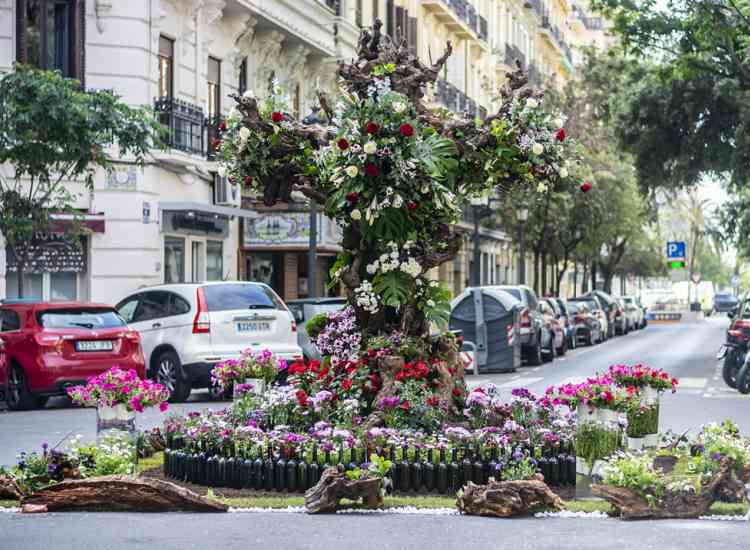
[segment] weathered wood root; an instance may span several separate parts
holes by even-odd
[[[323,473],[319,482],[305,493],[305,509],[310,514],[335,512],[338,508],[341,499],[357,500],[361,498],[365,507],[371,509],[380,508],[383,504],[381,489],[381,480],[377,478],[365,478],[357,480],[351,480],[344,474],[339,473],[335,468],[328,468]]]
[[[107,476],[99,478],[66,481],[44,488],[22,499],[22,505],[45,505],[49,511],[118,511],[151,512],[185,511],[194,512],[226,512],[229,508],[223,504],[209,500],[175,484],[157,479],[141,478],[133,478],[125,476]]]
[[[530,514],[542,510],[562,510],[563,502],[544,482],[537,480],[526,480],[498,482],[491,478],[487,485],[476,485],[471,481],[464,487],[463,492],[457,499],[457,508],[462,514],[499,517],[507,517]]]
[[[21,492],[18,486],[13,479],[9,477],[4,475],[0,475],[0,499],[14,500],[20,498]]]
[[[650,519],[693,519],[705,515],[713,503],[723,496],[732,495],[740,500],[744,499],[744,483],[735,475],[732,460],[725,459],[710,482],[703,486],[699,494],[682,492],[674,493],[669,491],[652,505],[647,500],[629,489],[607,485],[592,485],[591,490],[592,494],[603,498],[609,502],[615,510],[614,514],[625,520]]]

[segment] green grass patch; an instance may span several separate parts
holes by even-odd
[[[271,497],[267,496],[251,497],[218,497],[209,492],[207,496],[232,507],[243,508],[270,508],[277,509],[290,507],[300,507],[304,505],[304,496],[287,496]],[[434,496],[419,497],[400,496],[396,497],[385,497],[383,506],[387,509],[391,508],[414,507],[422,509],[443,508],[455,508],[455,498]],[[341,501],[344,506],[349,505],[353,508],[358,504],[345,499]]]
[[[740,516],[747,514],[750,507],[747,502],[743,503],[728,503],[718,502],[713,504],[709,510],[708,515],[717,515]]]
[[[0,508],[15,508],[20,506],[20,502],[17,500],[4,500],[0,499]]]
[[[163,452],[158,452],[150,457],[141,459],[138,460],[137,469],[137,474],[141,474],[142,472],[156,468],[162,468],[163,464]]]
[[[608,513],[613,510],[611,505],[606,501],[598,499],[582,499],[580,500],[570,500],[564,501],[564,506],[566,510],[573,512],[585,512],[589,513],[594,512],[599,512]]]

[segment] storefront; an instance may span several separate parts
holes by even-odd
[[[259,213],[258,219],[243,219],[241,262],[241,272],[244,279],[266,283],[270,286],[286,300],[310,296],[308,266],[308,256],[310,248],[310,211],[267,211]],[[317,218],[317,251],[316,296],[323,296],[333,294],[326,286],[330,279],[329,270],[341,248],[340,244],[342,235],[339,226],[320,214]]]
[[[229,279],[233,270],[230,263],[235,256],[234,252],[226,242],[230,234],[230,221],[236,215],[251,221],[256,214],[249,211],[202,204],[161,202],[163,253],[163,280],[164,284],[225,280]]]

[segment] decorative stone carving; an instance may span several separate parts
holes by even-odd
[[[233,68],[235,80],[239,78],[240,67],[243,60],[247,57],[251,50],[255,34],[255,28],[258,22],[257,18],[252,16],[248,16],[241,19],[239,27],[235,27],[235,31],[233,34],[233,48],[228,57]]]
[[[258,33],[253,43],[252,51],[250,53],[253,66],[253,84],[257,90],[262,89],[267,86],[272,74],[276,72],[276,67],[278,67],[278,61],[282,48],[282,44],[284,40],[284,34],[278,31],[272,30]]]
[[[277,74],[279,79],[285,87],[289,90],[298,82],[304,79],[305,65],[311,50],[304,45],[300,44],[290,50],[285,48],[283,57],[285,61]]]
[[[96,27],[100,34],[104,32],[105,28],[105,24],[104,19],[111,11],[113,6],[113,0],[96,0],[94,6],[94,13],[96,20]]]
[[[222,17],[224,7],[226,6],[226,2],[223,0],[202,0],[200,8],[203,16],[203,20],[207,26],[209,26]]]

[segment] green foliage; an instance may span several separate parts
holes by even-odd
[[[512,481],[533,479],[537,472],[537,468],[536,466],[529,457],[525,457],[517,462],[511,462],[504,468],[501,475],[502,481]]]
[[[653,468],[652,457],[646,454],[637,455],[625,454],[619,454],[609,460],[603,470],[603,482],[606,484],[629,489],[644,497],[652,497],[662,495],[665,488],[664,478]]]
[[[315,339],[325,327],[327,323],[328,318],[326,313],[320,313],[311,318],[305,325],[305,328],[307,333],[311,339]]]
[[[387,476],[393,464],[391,461],[374,453],[370,457],[370,462],[368,468],[368,472],[372,475],[381,478],[381,479]]]
[[[595,422],[586,422],[578,426],[575,442],[576,456],[583,458],[586,460],[591,468],[595,461],[603,459],[612,455],[621,447],[621,433],[619,429]]]
[[[373,285],[376,292],[382,297],[382,301],[386,306],[395,307],[399,307],[407,302],[414,284],[412,279],[404,272],[395,270],[379,274],[374,278]]]

